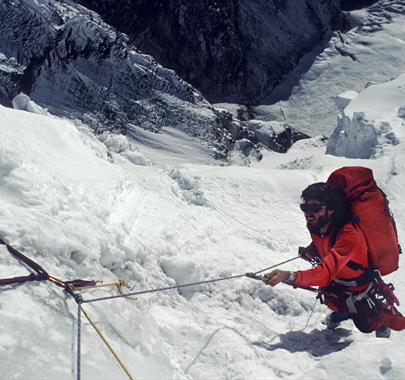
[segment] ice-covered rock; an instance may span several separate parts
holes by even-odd
[[[397,112],[398,117],[403,118],[401,119],[405,119],[405,106],[400,107],[398,110],[398,114]]]
[[[220,1],[206,0],[195,1],[175,0],[168,1],[154,0],[127,0],[118,2],[111,0],[76,0],[80,3],[98,12],[106,21],[120,30],[128,34],[130,41],[142,51],[153,56],[163,65],[172,68],[183,78],[200,90],[211,101],[236,101],[251,102],[253,98],[267,96],[283,77],[295,67],[299,58],[317,44],[334,29],[342,25],[343,16],[338,2],[334,0],[308,0],[304,1],[290,0],[224,0]]]
[[[387,82],[367,87],[347,105],[342,116],[339,116],[337,126],[332,135],[328,143],[326,153],[338,156],[342,156],[350,158],[371,158],[387,145],[397,145],[403,135],[403,130],[401,118],[404,114],[403,107],[403,101],[405,94],[405,73],[395,79]]]
[[[129,124],[156,132],[167,126],[174,126],[191,135],[209,142],[216,141],[223,127],[221,116],[204,98],[172,71],[161,66],[149,56],[140,53],[129,46],[127,37],[103,22],[100,16],[69,0],[48,0],[39,2],[35,0],[0,1],[0,105],[11,106],[14,97],[21,92],[53,114],[80,120],[89,125],[98,132],[109,130],[125,134]],[[26,98],[20,96],[14,102],[18,108],[41,112]]]
[[[295,142],[299,140],[308,138],[309,136],[297,131],[287,123],[272,121],[251,120],[247,122],[249,130],[254,133],[259,143],[260,143],[270,149],[280,153],[285,153],[291,146]]]
[[[372,122],[366,119],[365,114],[361,112],[354,112],[352,119],[344,115],[338,118],[338,125],[331,137],[327,146],[326,153],[337,156],[341,156],[349,158],[358,158],[367,159],[373,157],[383,145],[388,144],[397,145],[399,141],[388,122]]]
[[[46,115],[48,114],[46,110],[41,107],[31,100],[26,94],[22,93],[19,94],[13,98],[12,102],[14,109],[21,110],[25,111],[42,115]]]
[[[336,103],[338,107],[339,110],[343,111],[346,107],[354,98],[358,96],[358,92],[350,90],[340,94],[336,97]]]

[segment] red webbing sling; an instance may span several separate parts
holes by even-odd
[[[9,285],[27,282],[30,281],[39,281],[48,280],[49,276],[47,272],[39,265],[8,244],[0,238],[0,244],[5,245],[10,254],[23,263],[32,269],[36,273],[30,273],[29,275],[0,279],[0,285]]]
[[[28,275],[24,276],[10,277],[11,278],[0,279],[0,286],[7,285],[19,284],[31,281],[43,281],[48,280],[52,282],[70,292],[72,291],[72,286],[94,286],[96,283],[96,281],[88,280],[83,280],[63,281],[49,275],[40,265],[29,258],[16,249],[11,246],[2,239],[0,237],[0,244],[5,245],[10,254],[14,257],[19,261],[23,263],[34,271]]]

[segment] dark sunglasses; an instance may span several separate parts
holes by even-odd
[[[320,211],[324,206],[325,208],[325,204],[310,204],[302,203],[301,205],[300,203],[300,208],[303,212],[310,213],[316,213]]]

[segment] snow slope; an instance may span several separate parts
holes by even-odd
[[[405,42],[404,38],[405,18],[405,3],[401,0],[379,0],[371,8],[351,12],[353,27],[348,32],[336,34],[328,43],[318,47],[302,58],[296,70],[290,74],[280,86],[274,90],[268,101],[254,108],[256,117],[265,120],[274,120],[285,121],[298,130],[312,136],[323,133],[329,136],[335,128],[339,104],[338,96],[345,91],[361,91],[370,84],[382,83],[392,79],[403,73],[403,67],[405,63]]]
[[[53,117],[0,107],[0,236],[23,250],[54,276],[68,280],[78,278],[111,281],[118,278],[126,279],[130,290],[157,288],[259,270],[295,256],[298,246],[308,243],[308,234],[298,206],[301,190],[313,181],[325,180],[332,170],[343,165],[364,165],[373,169],[378,182],[387,194],[397,221],[400,237],[405,236],[405,208],[402,198],[405,181],[405,157],[402,138],[397,146],[389,146],[374,160],[345,159],[324,154],[326,142],[322,137],[298,141],[287,154],[265,152],[263,161],[250,167],[206,165],[197,149],[191,151],[189,162],[180,161],[139,139],[135,148],[124,137],[102,136],[103,144],[83,126]],[[140,296],[134,301],[119,299],[84,305],[136,379],[327,379],[334,378],[361,379],[401,379],[405,377],[403,346],[405,332],[394,332],[388,341],[359,333],[349,321],[333,333],[326,331],[320,323],[327,310],[317,303],[307,326],[314,300],[314,294],[282,285],[273,289],[253,280],[242,278],[208,285]],[[75,379],[75,349],[76,305],[72,299],[51,283],[30,283],[0,289],[0,371],[2,379]],[[127,378],[87,322],[83,322],[82,351],[82,379],[123,379]],[[0,246],[0,277],[22,275],[28,272]],[[388,278],[396,284],[398,297],[405,301],[405,275],[402,267]],[[373,111],[372,102],[367,101],[366,93],[355,108],[356,97],[348,106],[367,115]],[[386,121],[403,129],[405,123],[397,113],[389,111]],[[85,298],[108,295],[117,291],[109,288],[82,293]],[[296,260],[283,268],[306,268],[306,263]],[[387,84],[378,88],[380,96],[395,90]],[[385,108],[396,109],[388,100]]]

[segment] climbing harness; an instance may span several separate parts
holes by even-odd
[[[338,298],[344,301],[349,312],[353,315],[357,314],[358,312],[356,304],[364,300],[375,316],[378,316],[381,310],[385,310],[394,315],[398,315],[399,312],[396,306],[400,305],[399,300],[394,293],[395,288],[392,283],[385,283],[377,269],[368,273],[369,279],[368,286],[362,292],[354,294],[353,292],[346,291],[344,286],[338,284],[319,289],[319,298],[323,304],[325,296],[330,295]]]

